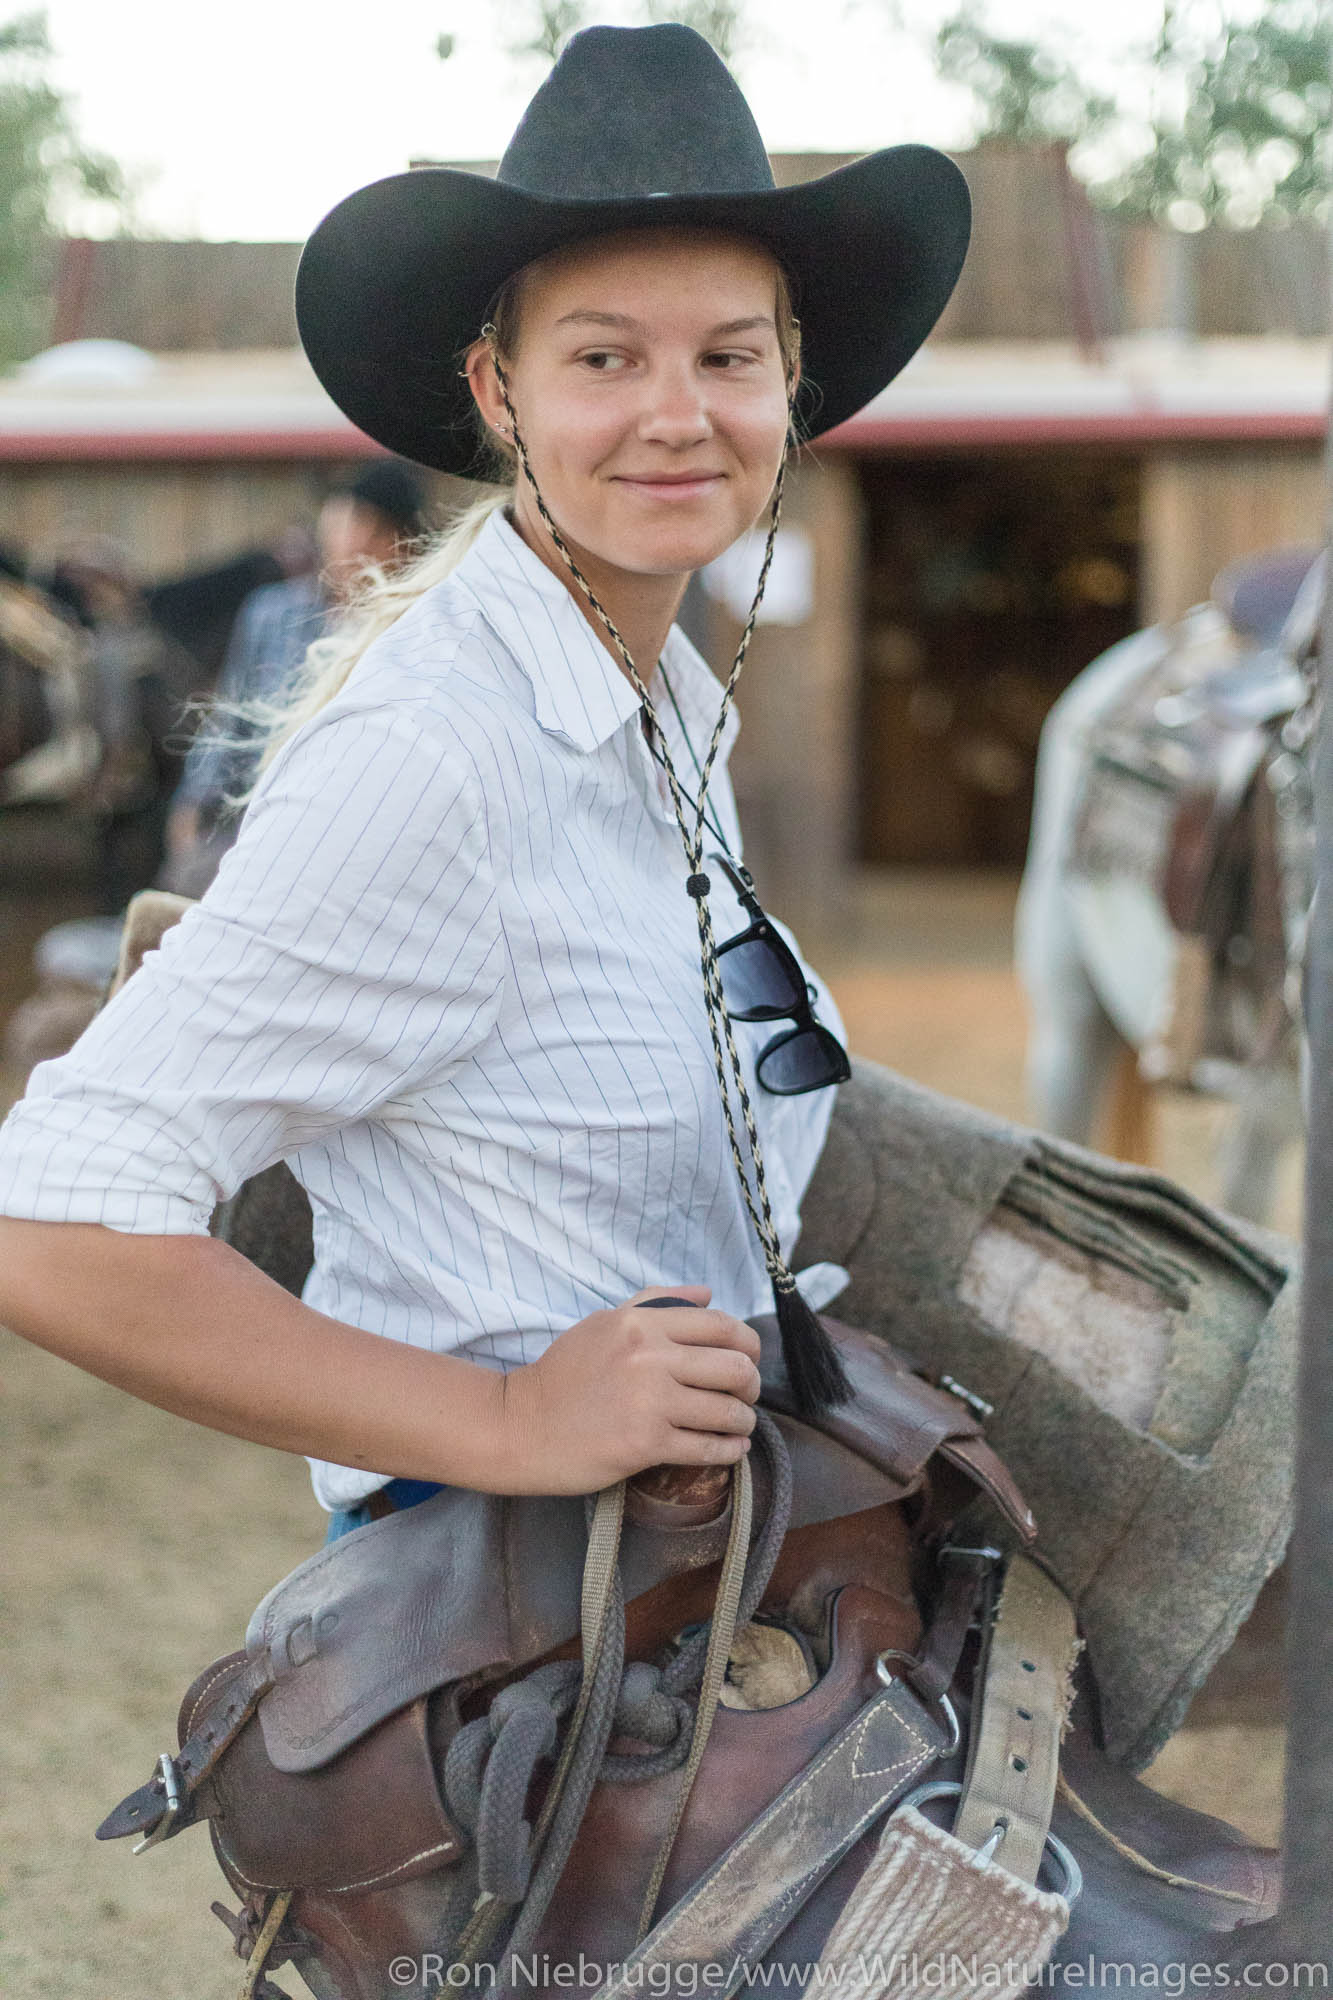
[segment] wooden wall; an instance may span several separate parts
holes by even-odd
[[[55,465],[0,464],[0,536],[23,547],[38,565],[51,556],[61,542],[86,533],[107,533],[122,541],[145,577],[153,581],[217,561],[267,542],[290,524],[312,525],[323,496],[346,467],[300,461],[240,462]],[[434,484],[441,505],[455,483],[439,477]]]
[[[1328,247],[1325,232],[1312,223],[1238,231],[1212,227],[1191,235],[1118,219],[1093,209],[1082,186],[1066,172],[1062,149],[991,142],[957,158],[973,191],[973,241],[960,283],[940,322],[937,339],[1063,338],[1167,326],[1209,335],[1249,335],[1272,331],[1319,335],[1328,327]],[[282,348],[297,341],[292,299],[299,244],[72,239],[50,247],[48,342],[94,336],[120,338],[156,351]],[[833,171],[854,155],[792,154],[772,158],[777,182],[788,185]]]
[[[1216,572],[1237,558],[1284,544],[1318,543],[1322,536],[1327,500],[1322,448],[1314,444],[1245,448],[1227,444],[1148,453],[1143,469],[1141,604],[1145,624],[1175,617],[1206,597]]]

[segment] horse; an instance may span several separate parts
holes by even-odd
[[[1166,1082],[1227,1098],[1237,1109],[1222,1165],[1223,1206],[1256,1221],[1267,1217],[1280,1149],[1300,1132],[1298,962],[1312,891],[1312,798],[1308,754],[1313,708],[1312,655],[1323,573],[1313,550],[1285,549],[1232,566],[1216,580],[1210,598],[1176,622],[1139,631],[1094,660],[1056,703],[1042,731],[1030,847],[1018,904],[1015,954],[1032,1013],[1027,1077],[1034,1115],[1052,1133],[1085,1144],[1116,1074],[1136,1076],[1139,1088],[1120,1093],[1116,1151],[1144,1150],[1142,1086]]]
[[[0,576],[0,807],[32,803],[63,803],[80,796],[100,763],[100,748],[93,722],[87,638],[40,589],[8,573]]]

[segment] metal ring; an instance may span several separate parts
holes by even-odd
[[[1072,1910],[1084,1887],[1081,1868],[1067,1845],[1049,1831],[1045,1838],[1044,1851],[1048,1851],[1064,1872],[1064,1885],[1058,1892]],[[899,1802],[899,1809],[917,1806],[942,1797],[960,1797],[964,1787],[959,1781],[931,1780],[921,1784]],[[976,1853],[979,1859],[992,1859],[995,1849],[992,1845],[993,1833]],[[1008,1829],[997,1823],[997,1830],[1002,1833]]]
[[[962,1745],[962,1733],[956,1710],[947,1693],[941,1693],[934,1702],[943,1713],[950,1728],[950,1740],[938,1754],[945,1759],[954,1754]],[[890,1688],[906,1677],[894,1675],[886,1663],[893,1658],[912,1666],[920,1666],[916,1657],[894,1648],[885,1648],[875,1658],[875,1669],[877,1677],[886,1688]]]

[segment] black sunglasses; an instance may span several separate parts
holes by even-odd
[[[793,1095],[847,1081],[852,1073],[847,1053],[834,1034],[816,1018],[811,1002],[813,996],[796,956],[759,905],[748,869],[717,851],[708,858],[728,876],[750,921],[747,928],[718,946],[719,973],[728,1010],[734,1018],[746,1022],[791,1019],[796,1025],[772,1038],[760,1052],[756,1069],[759,1083],[772,1094]]]

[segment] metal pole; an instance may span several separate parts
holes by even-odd
[[[1296,1451],[1296,1504],[1286,1668],[1289,1741],[1285,1783],[1285,1878],[1281,1911],[1275,1922],[1243,1931],[1231,1948],[1233,1963],[1328,1964],[1333,1960],[1333,1224],[1333,698],[1333,588],[1326,582],[1319,647],[1320,709],[1314,751],[1316,891],[1309,934],[1305,1008],[1309,1061],[1308,1141],[1305,1194],[1303,1322]],[[1330,499],[1324,547],[1333,552],[1333,431],[1327,455]]]

